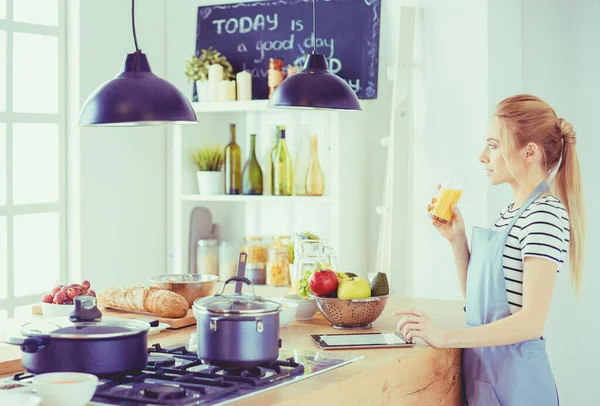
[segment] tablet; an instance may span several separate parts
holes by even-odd
[[[400,332],[391,332],[387,333],[369,333],[347,334],[323,334],[311,335],[312,338],[319,347],[326,350],[333,349],[371,348],[383,348],[406,347],[414,346],[414,343],[408,342]]]

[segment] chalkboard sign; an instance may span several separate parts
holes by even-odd
[[[269,58],[278,57],[284,60],[285,65],[294,64],[302,69],[306,56],[313,50],[313,37],[312,0],[273,0],[199,7],[196,43],[196,55],[200,55],[202,49],[213,47],[226,56],[235,73],[247,69],[252,75],[253,99],[268,99],[267,79]],[[377,97],[377,79],[379,52],[380,0],[317,0],[316,7],[317,19],[316,38],[316,50],[327,57],[329,69],[342,78],[350,85],[360,99],[373,99]],[[194,100],[198,99],[194,85]]]

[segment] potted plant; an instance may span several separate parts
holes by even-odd
[[[191,153],[198,170],[197,175],[197,180],[199,192],[200,195],[214,195],[221,194],[223,190],[221,173],[221,169],[223,164],[223,148],[219,146],[209,147],[200,148]]]
[[[199,102],[204,102],[209,101],[208,76],[209,67],[214,64],[220,64],[223,68],[223,80],[229,80],[234,78],[233,69],[225,56],[212,47],[207,48],[209,49],[202,49],[200,56],[194,55],[190,60],[186,61],[186,66],[185,73],[188,79],[188,83],[195,82]]]

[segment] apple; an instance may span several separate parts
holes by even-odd
[[[338,278],[336,274],[333,270],[329,269],[323,269],[315,271],[310,277],[309,280],[309,287],[312,292],[317,296],[321,297],[329,295],[337,291],[338,283]]]
[[[337,297],[340,299],[356,299],[367,298],[371,296],[371,289],[369,283],[366,279],[359,277],[351,277],[353,278],[344,279],[340,281],[337,291]]]

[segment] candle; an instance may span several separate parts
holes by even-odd
[[[237,87],[237,100],[252,100],[252,78],[251,74],[247,71],[242,71],[237,73],[236,77]]]
[[[219,82],[223,80],[223,66],[219,64],[213,64],[209,66],[208,71],[208,77],[210,82]]]
[[[229,87],[228,90],[228,96],[227,100],[230,101],[235,101],[236,99],[236,81],[234,80],[232,80],[228,82]]]
[[[235,81],[223,80],[219,84],[218,97],[218,101],[235,101]]]
[[[209,81],[208,84],[208,101],[210,102],[214,102],[219,101],[219,92],[220,82],[216,81]]]
[[[205,81],[196,81],[196,86],[197,92],[198,102],[204,103],[210,101],[209,86],[209,82]]]

